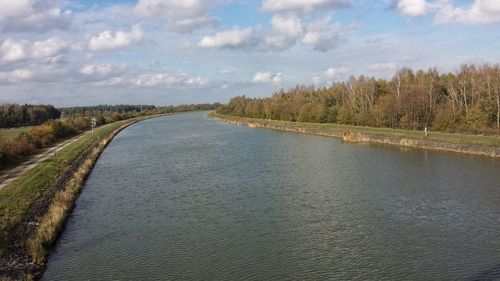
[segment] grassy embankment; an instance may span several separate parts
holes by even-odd
[[[104,138],[125,124],[141,119],[120,121],[97,128],[95,131],[85,136],[64,148],[64,149],[57,153],[56,157],[48,159],[29,171],[14,182],[0,190],[0,255],[4,252],[10,237],[9,236],[19,225],[24,216],[29,209],[57,179],[61,175],[66,171],[78,156],[97,140]]]
[[[327,123],[316,123],[294,122],[238,117],[218,114],[213,112],[208,115],[213,118],[220,119],[228,122],[247,125],[253,127],[260,127],[286,131],[296,132],[317,135],[338,137],[348,141],[354,141],[379,143],[419,148],[447,151],[451,151],[490,156],[499,157],[500,141],[500,137],[436,132],[430,132],[426,137],[422,131],[417,131],[383,128],[378,128]]]
[[[34,263],[41,264],[45,262],[46,254],[46,248],[54,242],[59,232],[63,225],[67,215],[72,208],[77,197],[87,177],[91,171],[96,161],[101,153],[107,145],[120,130],[131,122],[122,125],[103,137],[92,149],[78,169],[71,178],[65,185],[63,189],[56,193],[48,210],[40,220],[40,223],[32,237],[27,242],[28,253],[33,259]]]

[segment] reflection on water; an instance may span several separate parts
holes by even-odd
[[[498,163],[490,159],[366,145],[342,143],[334,139],[234,126],[208,119],[201,113],[190,113],[149,120],[133,125],[120,134],[105,151],[91,174],[59,243],[49,260],[44,280],[142,280],[146,279],[189,280],[236,280],[387,279],[398,280],[461,279],[470,280],[499,278],[500,248],[500,171]]]

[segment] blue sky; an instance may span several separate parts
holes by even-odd
[[[234,95],[267,96],[278,90],[300,84],[323,86],[361,74],[390,79],[399,68],[406,67],[424,69],[435,67],[442,71],[455,71],[462,63],[497,64],[500,59],[500,0],[388,0],[382,1],[356,0],[183,0],[126,0],[82,1],[0,0],[0,102],[33,103],[49,103],[61,106],[131,103],[163,105],[184,103],[225,102]]]

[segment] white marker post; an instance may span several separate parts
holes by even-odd
[[[93,131],[95,129],[97,121],[96,118],[92,117],[94,118],[91,118],[91,130]]]

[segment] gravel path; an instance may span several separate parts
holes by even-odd
[[[9,170],[4,172],[0,177],[0,190],[4,187],[13,182],[40,163],[50,158],[50,157],[54,157],[54,153],[57,153],[68,145],[78,140],[84,136],[90,133],[92,131],[88,131],[69,139],[61,142],[52,147],[43,149],[39,153],[34,155],[28,160],[13,168]]]

